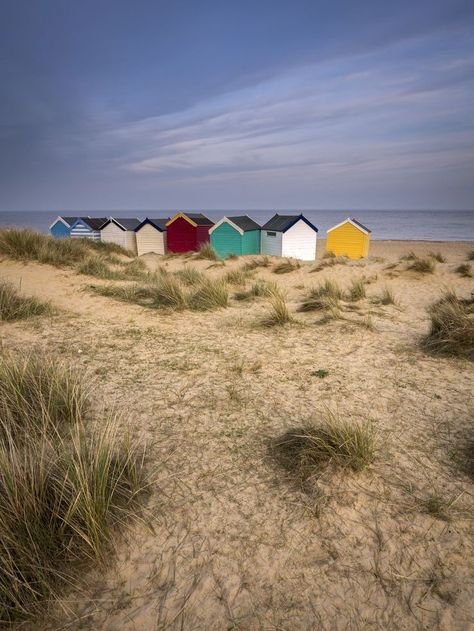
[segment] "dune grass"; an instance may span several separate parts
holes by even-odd
[[[470,250],[467,254],[467,260],[470,261],[474,261],[474,250]]]
[[[224,280],[231,285],[245,285],[251,274],[251,271],[243,269],[238,269],[232,270],[226,273],[224,277]]]
[[[89,247],[94,251],[100,254],[107,256],[114,254],[124,256],[130,258],[134,258],[135,254],[131,251],[123,247],[118,244],[112,242],[99,240],[89,240],[88,243]]]
[[[439,252],[430,251],[428,255],[430,257],[440,263],[445,263],[446,261],[446,259],[442,253],[438,251]]]
[[[453,292],[448,292],[443,297],[428,308],[431,324],[429,333],[422,339],[421,343],[424,348],[434,353],[466,358],[474,361],[474,298],[464,300],[459,298]]]
[[[28,261],[36,261],[61,267],[68,266],[84,261],[90,255],[93,246],[84,239],[65,239],[57,240],[29,229],[11,229],[0,230],[0,254],[12,259]]]
[[[139,496],[146,484],[142,456],[137,448],[116,435],[114,420],[102,418],[91,430],[88,414],[87,388],[81,379],[55,359],[6,356],[0,365],[0,619],[4,625],[31,619],[55,598],[77,583],[77,563],[105,563],[115,529],[137,512]]]
[[[332,267],[336,265],[346,265],[349,259],[344,256],[337,256],[333,255],[328,257],[325,255],[321,261],[314,266],[308,271],[311,273],[318,272],[328,267]]]
[[[251,271],[261,267],[268,268],[271,264],[271,259],[266,255],[261,255],[263,256],[253,258],[246,262],[243,267],[244,270]]]
[[[229,298],[227,286],[225,282],[221,280],[207,279],[198,287],[198,289],[189,296],[187,300],[188,307],[192,310],[197,311],[208,311],[220,308],[226,308],[229,303]]]
[[[209,242],[205,242],[199,247],[198,251],[194,254],[193,258],[198,259],[202,259],[214,261],[219,260],[216,253]]]
[[[186,265],[182,269],[176,272],[176,276],[187,286],[194,286],[198,285],[204,281],[205,275],[200,271],[194,267]]]
[[[53,309],[50,303],[42,301],[34,297],[29,297],[21,295],[14,285],[10,283],[0,281],[0,321],[12,321],[25,319],[34,316],[45,315],[49,315],[53,313]]]
[[[388,305],[392,304],[396,306],[397,302],[394,292],[387,284],[382,290],[381,294],[379,296],[375,296],[370,300],[376,304]]]
[[[366,287],[365,289],[366,281],[364,278],[352,279],[351,285],[349,289],[349,300],[355,302],[360,300],[366,297]]]
[[[331,465],[341,469],[347,469],[358,473],[374,460],[377,450],[377,438],[373,427],[367,422],[350,422],[327,410],[320,422],[315,424],[309,424],[289,430],[279,437],[271,442],[270,447],[271,454],[278,464],[297,476],[302,480],[318,475],[322,470]]]
[[[249,301],[259,297],[268,297],[276,293],[278,293],[279,289],[277,283],[261,280],[254,282],[248,290],[236,292],[234,295],[234,298],[239,301]]]
[[[273,273],[278,274],[282,274],[289,273],[296,270],[301,268],[301,265],[299,261],[287,258],[287,259],[276,264],[273,268]]]
[[[343,296],[343,291],[336,281],[325,279],[325,281],[317,287],[310,290],[306,298],[298,307],[298,311],[303,312],[327,310],[333,314],[335,318],[338,314],[338,307],[339,301]]]
[[[429,258],[421,258],[415,257],[407,268],[409,270],[416,272],[425,274],[428,273],[433,273],[435,269],[435,263],[433,259]]]
[[[286,301],[284,293],[280,291],[276,291],[269,294],[269,300],[268,311],[259,321],[259,325],[268,328],[282,326],[294,322],[294,318],[290,314]]]
[[[472,268],[470,264],[468,263],[463,263],[456,267],[454,271],[458,274],[463,277],[471,278],[472,276]]]

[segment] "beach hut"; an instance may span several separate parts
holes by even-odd
[[[362,224],[353,218],[347,218],[346,220],[327,230],[326,251],[331,252],[338,256],[346,256],[352,259],[357,259],[368,256],[371,231]]]
[[[260,225],[246,215],[240,216],[224,217],[219,221],[209,230],[211,246],[220,258],[225,258],[230,255],[260,254]]]
[[[170,219],[159,219],[147,218],[135,228],[137,251],[138,256],[148,253],[165,254],[167,246],[167,229],[166,224]]]
[[[108,220],[106,218],[79,217],[76,220],[71,227],[70,234],[71,238],[86,238],[94,240],[100,240],[101,236],[100,231],[101,226]]]
[[[301,214],[297,215],[283,215],[275,214],[261,229],[261,253],[269,255],[297,258],[303,260],[314,260],[316,257],[316,250],[318,229]]]
[[[200,213],[189,213],[179,212],[167,222],[167,246],[169,251],[175,253],[182,253],[192,251],[197,251],[201,245],[209,241],[209,230],[213,225],[212,221]]]
[[[100,227],[100,237],[102,241],[114,243],[132,252],[136,255],[137,253],[137,246],[135,229],[142,222],[137,218],[111,218]]]
[[[49,226],[50,233],[54,238],[59,239],[70,237],[71,228],[74,223],[78,218],[77,216],[72,217],[64,216],[58,216],[54,222]]]

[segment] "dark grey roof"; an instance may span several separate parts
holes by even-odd
[[[106,216],[102,218],[92,217],[82,217],[81,219],[93,230],[99,230],[107,220]]]
[[[268,230],[280,232],[285,232],[300,220],[302,220],[315,231],[318,232],[318,229],[301,214],[299,215],[283,215],[275,214],[271,219],[262,226],[262,230]]]
[[[135,233],[142,227],[147,224],[149,224],[153,226],[160,231],[163,232],[167,230],[166,224],[169,220],[169,218],[145,218],[135,229]]]
[[[244,215],[245,216],[238,216],[226,217],[235,224],[245,232],[246,231],[260,230],[260,225],[248,216]]]
[[[101,229],[105,228],[105,226],[112,222],[113,222],[120,228],[126,231],[134,231],[141,222],[138,218],[114,218],[112,217],[102,225]]]
[[[197,225],[211,225],[215,224],[211,220],[201,213],[191,213],[186,212],[182,213],[184,214],[189,218],[193,220]]]
[[[357,225],[361,228],[369,233],[371,233],[371,230],[369,229],[354,218],[351,218],[351,221]]]

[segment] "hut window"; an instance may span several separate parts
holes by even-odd
[[[267,236],[272,237],[276,237],[276,232],[270,231],[272,232],[267,231]]]

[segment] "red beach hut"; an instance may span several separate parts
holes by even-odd
[[[170,252],[176,253],[180,253],[192,251],[197,251],[203,243],[209,242],[209,229],[214,225],[212,221],[200,213],[189,213],[179,212],[167,222],[167,247]]]

